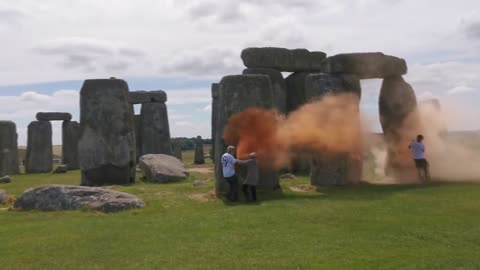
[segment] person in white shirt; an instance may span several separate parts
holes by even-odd
[[[227,153],[223,154],[221,159],[223,172],[223,176],[226,181],[230,187],[229,191],[227,195],[227,199],[232,202],[238,201],[238,192],[239,188],[238,179],[235,173],[235,164],[237,163],[241,164],[247,162],[243,160],[239,160],[234,157],[235,151],[235,146],[227,146]]]
[[[425,146],[423,143],[424,138],[422,135],[418,135],[416,141],[412,141],[408,148],[411,150],[413,157],[417,170],[420,182],[423,178],[425,182],[426,182],[430,181],[429,166],[428,162],[425,158]]]

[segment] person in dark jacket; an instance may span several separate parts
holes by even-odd
[[[249,155],[250,159],[243,161],[239,162],[239,164],[246,166],[247,170],[247,175],[244,182],[242,186],[242,190],[244,194],[247,201],[257,202],[256,189],[256,187],[258,183],[258,166],[257,162],[256,155],[255,153],[252,153]],[[251,195],[251,199],[250,196],[248,195]],[[250,194],[249,193],[250,190]]]

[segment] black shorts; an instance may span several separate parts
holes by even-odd
[[[416,159],[414,160],[415,162],[416,168],[422,168],[420,169],[426,168],[428,167],[428,163],[426,159]]]

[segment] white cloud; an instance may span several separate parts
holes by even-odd
[[[201,111],[206,112],[211,112],[212,110],[212,106],[213,105],[209,104],[207,105],[201,109]]]
[[[188,104],[197,103],[207,103],[211,101],[210,89],[185,89],[187,90],[166,91],[168,98],[167,104],[172,105]]]
[[[145,55],[140,49],[134,48],[122,47],[109,42],[90,38],[76,37],[68,37],[44,41],[36,45],[32,49],[35,53],[49,57],[56,57],[61,59],[60,66],[69,69],[79,69],[88,72],[93,72],[99,69],[103,69],[109,71],[120,71],[128,69],[131,64],[135,61],[139,61]]]
[[[78,119],[79,94],[77,90],[59,90],[50,95],[41,94],[31,91],[25,92],[18,96],[0,96],[0,119],[14,121],[17,125],[17,130],[19,137],[19,145],[26,145],[26,137],[27,135],[26,128],[29,123],[36,120],[36,113],[41,111],[48,112],[68,112],[72,114],[74,120]],[[61,122],[53,122],[53,140],[54,144],[61,144]]]
[[[465,86],[457,86],[453,88],[452,89],[447,91],[448,94],[453,95],[453,94],[466,93],[470,92],[475,91],[475,89],[471,87]]]

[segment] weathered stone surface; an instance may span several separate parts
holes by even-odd
[[[134,208],[143,208],[145,205],[143,201],[134,195],[122,192],[106,189],[94,187],[88,187],[65,185],[46,185],[26,190],[15,202],[14,207],[18,209],[27,210],[35,210],[56,211],[65,210],[90,209],[103,212],[116,212]]]
[[[355,74],[361,79],[384,78],[396,75],[402,75],[407,73],[407,66],[405,60],[400,58],[388,55],[378,52],[374,53],[354,53],[340,54],[328,57],[322,64],[322,71],[328,73],[342,73]]]
[[[322,52],[311,52],[305,49],[294,49],[292,50],[283,48],[267,47],[261,48],[247,48],[242,51],[241,57],[245,66],[249,68],[272,68],[281,71],[291,72],[308,71],[320,71],[321,67],[321,62],[326,58],[326,54]]]
[[[129,92],[129,100],[131,104],[136,104],[153,103],[157,102],[164,103],[167,101],[167,96],[165,92],[161,90],[157,90],[155,91],[135,91]]]
[[[68,172],[68,166],[66,165],[58,165],[60,166],[56,167],[54,171],[52,172],[56,174],[64,173]]]
[[[137,162],[141,155],[142,147],[141,138],[142,134],[141,130],[142,124],[142,119],[141,115],[134,115],[135,132],[136,150],[136,161],[137,159]]]
[[[194,160],[194,164],[204,164],[205,162],[203,146],[202,140],[201,136],[197,136],[196,140],[195,141],[195,147]]]
[[[0,176],[8,174],[13,175],[19,173],[18,144],[18,137],[15,123],[10,121],[0,121]]]
[[[39,121],[69,121],[72,119],[72,115],[70,113],[64,112],[38,112],[36,115],[36,119]]]
[[[0,204],[6,204],[8,201],[8,195],[6,191],[5,190],[1,190],[0,188]]]
[[[349,153],[351,154],[333,155],[329,156],[314,154],[312,158],[310,169],[311,185],[341,185],[360,182],[361,178],[361,168],[362,162],[360,158],[353,158],[361,153]],[[361,93],[361,88],[359,79],[355,75],[318,73],[306,76],[305,83],[305,89],[306,99],[310,101],[315,99],[324,97],[326,95],[331,95],[343,93],[352,93],[360,97]],[[358,126],[360,126],[360,116],[358,112],[357,120]],[[356,105],[359,112],[358,104]],[[340,125],[344,123],[337,123]]]
[[[280,113],[285,114],[287,113],[287,85],[285,80],[281,72],[277,70],[268,68],[248,68],[243,71],[243,74],[257,74],[266,75],[270,77],[271,82],[274,94],[274,106]]]
[[[317,73],[315,74],[310,74],[305,77],[305,94],[307,101],[309,101],[315,98],[320,98],[325,95],[329,94],[344,93],[352,93],[360,97],[361,95],[361,89],[360,80],[355,75],[341,74],[337,74]]]
[[[400,76],[392,76],[384,79],[381,87],[379,101],[379,109],[380,121],[384,134],[385,141],[388,147],[387,156],[387,162],[385,170],[386,175],[396,178],[397,180],[408,179],[415,179],[416,175],[415,169],[411,160],[411,153],[407,147],[411,141],[421,130],[416,97],[412,87]]]
[[[170,134],[167,107],[165,103],[148,103],[142,104],[141,113],[142,118],[141,131],[141,155],[152,154],[163,154],[172,155],[172,151]]]
[[[48,121],[32,121],[28,126],[27,149],[25,167],[27,173],[48,173],[52,171],[53,167],[52,133],[52,124]]]
[[[136,162],[134,125],[133,114],[129,100],[128,84],[124,81],[119,79],[98,79],[85,81],[80,92],[80,117],[81,133],[79,143],[79,159],[82,172],[82,184],[87,186],[113,184],[126,184],[134,182],[135,176],[135,166]]]
[[[182,150],[180,142],[177,141],[177,142],[172,143],[173,147],[173,153],[176,158],[180,160],[183,160],[182,154]]]
[[[4,175],[6,176],[0,177],[0,183],[10,183],[11,181],[11,177],[8,175]]]
[[[211,85],[212,105],[211,125],[212,131],[211,135],[212,141],[211,157],[213,161],[215,158],[215,147],[216,127],[218,115],[218,104],[219,98],[220,92],[219,94],[220,88],[220,84],[218,83],[214,83]]]
[[[289,75],[286,79],[287,89],[287,102],[286,104],[287,108],[287,112],[291,112],[295,110],[307,102],[305,91],[305,82],[306,76],[312,73],[306,72],[296,72],[298,73],[293,73]]]
[[[67,166],[68,170],[75,170],[79,169],[78,146],[80,134],[80,124],[75,121],[64,121],[62,124],[62,157],[63,163]]]
[[[223,139],[223,132],[229,118],[233,115],[246,109],[251,107],[270,108],[274,108],[274,97],[269,77],[265,75],[232,75],[223,77],[220,83],[220,93],[216,126],[215,149],[215,166],[216,190],[217,194],[228,191],[228,185],[223,178],[221,162],[221,157],[225,152],[227,147]],[[278,174],[275,172],[270,172],[260,171],[258,189],[273,190],[279,187]]]
[[[175,181],[183,180],[188,176],[188,172],[185,167],[183,163],[178,159],[170,155],[160,154],[149,154],[142,156],[139,160],[139,166],[143,174],[144,178],[148,181],[158,183],[165,183]]]

